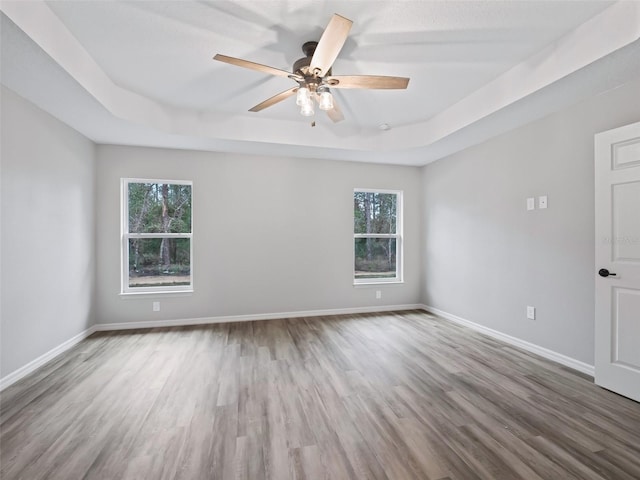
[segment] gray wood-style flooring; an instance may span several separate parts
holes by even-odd
[[[520,479],[531,480],[640,479],[640,404],[594,386],[591,379],[508,345],[418,311],[293,319],[95,334],[1,394],[0,478],[4,479],[298,479]]]

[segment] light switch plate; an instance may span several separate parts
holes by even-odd
[[[531,197],[527,198],[527,209],[528,211],[533,210],[535,210],[535,199],[534,197]]]
[[[153,311],[156,312],[160,311],[160,302],[158,301],[154,301],[153,304]]]
[[[540,196],[538,200],[539,208],[540,209],[544,209],[548,208],[548,200],[546,195],[544,196]]]
[[[535,307],[531,306],[527,306],[527,318],[533,320],[535,320]]]

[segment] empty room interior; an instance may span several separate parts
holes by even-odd
[[[1,479],[224,479],[631,480],[640,478],[640,2],[635,0],[409,1],[7,1],[1,0],[0,473]]]

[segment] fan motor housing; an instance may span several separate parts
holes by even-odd
[[[304,57],[299,59],[294,62],[293,67],[293,72],[298,73],[305,76],[309,73],[309,66],[311,62],[312,56],[307,56],[309,57]]]
[[[302,46],[302,50],[305,55],[305,57],[299,59],[294,62],[292,71],[305,77],[313,76],[313,72],[310,72],[309,67],[314,53],[319,42],[313,41],[307,41]],[[331,69],[324,75],[331,75]]]

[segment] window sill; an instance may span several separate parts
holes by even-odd
[[[363,282],[353,283],[354,288],[363,287],[384,286],[391,285],[395,285],[395,286],[404,284],[404,280],[395,280],[391,281],[387,281],[369,282]]]
[[[148,298],[176,297],[183,296],[191,296],[194,291],[192,290],[181,290],[177,291],[157,291],[135,292],[122,292],[118,295],[123,299],[130,299],[143,297]]]

